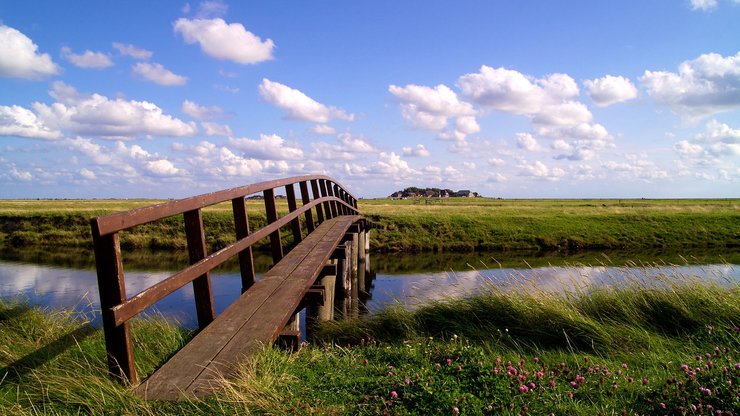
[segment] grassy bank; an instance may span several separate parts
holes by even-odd
[[[736,284],[713,287],[686,277],[679,285],[666,282],[659,287],[637,286],[566,295],[507,293],[492,290],[472,297],[433,303],[412,311],[393,308],[366,320],[339,322],[322,326],[316,339],[295,355],[268,348],[240,369],[240,376],[208,400],[171,403],[144,402],[105,377],[103,335],[65,313],[40,311],[6,301],[0,304],[0,412],[4,414],[289,414],[583,414],[738,414],[740,407],[740,291]],[[182,344],[187,334],[159,320],[149,319],[133,324],[138,370],[144,374]]]
[[[447,199],[390,201],[386,200],[360,200],[360,211],[374,221],[378,227],[371,240],[372,250],[383,252],[412,252],[435,251],[460,252],[502,250],[643,249],[736,248],[740,246],[740,201],[734,200],[500,200],[480,198],[451,198]],[[157,201],[128,200],[124,201],[0,201],[0,244],[17,247],[36,245],[90,248],[89,217],[151,204]],[[185,239],[181,217],[141,226],[122,234],[122,247],[165,249],[185,247]],[[218,205],[204,210],[207,244],[212,252],[234,240],[234,230],[229,205]],[[265,224],[262,201],[249,201],[251,228],[255,229]],[[287,212],[287,203],[279,201],[278,208],[281,213]],[[285,243],[290,245],[290,232],[283,232]]]

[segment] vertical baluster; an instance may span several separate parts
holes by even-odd
[[[112,308],[126,301],[126,295],[119,239],[118,233],[100,236],[97,222],[93,218],[91,222],[102,316],[109,372],[111,376],[122,381],[137,385],[138,381],[131,339],[130,327],[128,321],[116,327]]]
[[[332,216],[332,218],[339,216],[336,201],[331,201],[330,204],[330,208]],[[333,187],[333,183],[331,181],[327,181],[326,186],[327,192],[327,196],[334,197]]]
[[[321,194],[320,192],[318,180],[314,179],[310,181],[311,183],[313,195],[314,200],[321,198]],[[322,204],[317,204],[316,206],[317,216],[317,220],[319,224],[324,222],[324,217]]]
[[[232,200],[236,237],[237,240],[243,239],[249,235],[250,231],[249,227],[246,201],[244,197],[239,197]],[[255,283],[255,275],[253,261],[253,254],[251,245],[238,253],[242,286],[241,293],[243,293]]]
[[[268,224],[272,224],[278,219],[274,193],[274,189],[268,189],[263,192],[266,212],[267,220]],[[271,250],[274,264],[277,264],[283,257],[283,249],[280,234],[280,230],[279,228],[270,234]]]
[[[293,184],[289,184],[285,186],[285,187],[288,204],[289,212],[293,212],[297,209],[297,205],[295,193]],[[291,227],[294,239],[294,244],[299,244],[302,240],[302,233],[300,225],[300,221],[298,217],[297,217],[291,221]]]
[[[194,264],[206,257],[207,253],[201,209],[184,212],[185,228],[190,264]],[[193,288],[199,327],[201,329],[205,328],[215,317],[212,293],[210,282],[210,272],[207,272],[193,280]]]
[[[332,209],[331,211],[332,204],[329,202],[325,202],[323,203],[324,207],[324,211],[327,219],[331,219],[337,215],[332,215]],[[322,197],[326,197],[330,195],[329,194],[327,190],[327,187],[326,180],[322,179],[319,179],[319,184]]]
[[[306,181],[302,181],[298,184],[301,192],[302,203],[304,206],[310,202],[310,200],[307,183]],[[311,210],[310,209],[305,212],[305,223],[309,234],[314,231],[315,227]]]

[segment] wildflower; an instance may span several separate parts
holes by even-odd
[[[536,376],[538,379],[542,379],[544,377],[544,373],[542,371],[538,371],[536,374]]]
[[[446,363],[448,366],[451,365],[452,361],[452,359],[448,358],[447,360],[446,358]]]
[[[567,396],[572,399],[574,396],[573,392],[568,392]]]
[[[534,382],[530,382],[529,387],[531,388],[529,389],[534,389],[536,388],[536,384]]]
[[[549,386],[554,388],[556,386],[556,382],[554,380],[550,380],[548,384],[549,384]]]
[[[647,385],[649,384],[649,380],[647,378],[643,378],[642,381],[642,385]]]
[[[666,409],[667,407],[665,403],[661,402],[660,404],[659,402],[659,407],[662,409]]]
[[[708,325],[707,328],[709,332],[710,330],[710,332],[714,330],[715,330],[715,326],[711,325]]]
[[[529,388],[525,385],[521,385],[520,387],[519,385],[519,392],[524,393],[528,392]]]
[[[367,365],[368,364],[368,360],[366,359],[364,359],[363,362],[363,364]]]
[[[533,361],[536,363],[539,363],[539,359],[538,357],[534,357]]]
[[[393,372],[390,371],[386,374],[390,377],[391,377],[395,375]]]
[[[457,407],[453,407],[452,409],[452,413],[455,414],[459,414],[459,408]]]
[[[688,365],[684,364],[683,363],[680,367],[682,371],[687,372],[689,371],[689,369]]]
[[[391,391],[390,396],[393,399],[398,398],[398,393],[395,391]]]
[[[631,383],[635,380],[631,377],[628,377],[627,379],[628,383]]]
[[[462,366],[460,365],[457,366],[457,371],[460,372],[462,371]]]
[[[622,363],[621,367],[624,369],[627,369],[628,368],[628,364],[626,363]]]

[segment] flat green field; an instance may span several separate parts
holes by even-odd
[[[372,249],[376,251],[399,252],[443,251],[452,252],[506,250],[642,249],[647,248],[677,249],[694,248],[740,248],[740,199],[616,200],[504,200],[484,198],[393,200],[385,199],[359,201],[360,212],[370,218],[378,226],[372,237]],[[0,200],[0,244],[19,246],[39,244],[78,246],[90,245],[89,218],[111,212],[131,209],[160,202],[151,200]],[[168,248],[182,247],[185,241],[180,218],[172,219],[140,227],[122,236],[123,244],[130,247]],[[220,204],[203,210],[207,236],[211,248],[217,248],[234,240],[230,204]],[[248,204],[252,229],[265,223],[263,201],[251,199]],[[279,213],[287,212],[286,200],[278,200]]]

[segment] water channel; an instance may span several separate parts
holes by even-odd
[[[542,253],[388,254],[372,254],[370,260],[372,274],[361,296],[360,314],[371,314],[394,302],[411,307],[427,301],[467,295],[492,286],[502,290],[523,290],[553,292],[587,291],[600,286],[632,284],[655,285],[670,279],[697,279],[725,284],[740,284],[740,253],[723,251],[713,252],[703,250],[699,252],[672,253],[662,252],[625,253],[621,252]],[[30,249],[18,250],[3,248],[0,252],[0,297],[21,300],[30,304],[55,309],[73,310],[82,313],[96,325],[100,324],[97,282],[92,253],[82,250],[56,250],[52,252]],[[123,253],[127,295],[131,296],[167,277],[187,264],[187,254],[164,252]],[[192,289],[187,285],[162,300],[149,313],[157,313],[186,327],[193,328],[197,325]],[[229,262],[211,274],[215,308],[218,314],[239,296],[241,286],[237,262]],[[267,270],[272,260],[266,255],[255,255],[255,267],[258,275]]]

